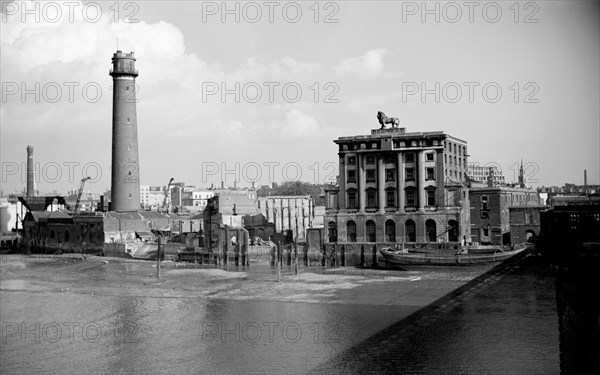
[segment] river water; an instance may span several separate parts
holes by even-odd
[[[155,270],[148,263],[116,264],[54,260],[35,262],[10,259],[1,267],[0,316],[2,328],[0,367],[2,374],[20,373],[109,374],[270,373],[279,374],[316,372],[355,373],[555,373],[558,368],[558,342],[557,323],[550,278],[538,269],[518,265],[509,272],[495,274],[441,306],[428,306],[418,318],[413,313],[483,273],[492,267],[444,269],[434,267],[392,272],[350,270],[338,273],[319,270],[293,277],[288,269],[284,276],[289,283],[275,283],[273,269],[257,267],[240,271],[165,269],[161,280],[154,279]]]

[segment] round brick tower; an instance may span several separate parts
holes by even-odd
[[[26,197],[33,197],[35,194],[34,178],[35,176],[33,158],[33,147],[29,145],[27,147],[27,161],[26,168],[27,172],[26,187]]]
[[[138,75],[135,65],[134,53],[124,53],[118,50],[112,57],[112,67],[110,74],[113,78],[113,108],[112,131],[112,168],[111,191],[111,210],[117,211],[140,210],[139,164],[136,107],[136,87],[135,80]]]

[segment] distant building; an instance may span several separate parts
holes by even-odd
[[[248,232],[244,227],[244,217],[250,217],[261,214],[256,205],[256,200],[249,198],[247,194],[244,194],[234,190],[230,193],[220,190],[219,194],[209,199],[203,215],[204,221],[204,247],[226,259],[228,252],[235,252],[239,253],[242,247],[246,248],[249,244],[249,236]]]
[[[144,209],[155,210],[161,209],[163,204],[165,201],[166,188],[163,186],[158,186],[140,185],[140,203]]]
[[[314,202],[312,196],[270,196],[266,197],[259,197],[257,202],[258,208],[268,222],[275,224],[276,232],[283,233],[291,230],[293,238],[297,241],[302,242],[306,241],[306,229],[314,227],[317,220],[322,228],[322,215],[320,220],[316,218],[316,214]]]
[[[481,165],[478,163],[469,163],[468,166],[467,174],[470,180],[478,182],[487,185],[490,181],[492,186],[499,186],[505,184],[505,179],[500,169],[496,166]]]
[[[471,240],[476,243],[495,245],[507,245],[511,243],[510,226],[510,215],[509,208],[516,206],[540,206],[540,198],[536,190],[506,187],[484,187],[482,188],[472,188],[469,193],[470,199],[471,221]]]
[[[439,131],[406,133],[405,128],[373,129],[370,135],[342,137],[334,141],[338,146],[339,164],[339,186],[326,188],[326,214],[324,220],[327,232],[326,243],[377,243],[386,244],[400,242],[457,242],[470,237],[468,189],[463,185],[467,175],[467,142]]]

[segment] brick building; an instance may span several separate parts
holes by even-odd
[[[480,244],[503,245],[511,244],[510,225],[510,215],[509,208],[515,206],[540,206],[540,201],[539,194],[534,190],[522,188],[498,187],[483,187],[481,188],[471,188],[469,194],[470,198],[471,222],[471,240]]]
[[[511,244],[517,244],[526,243],[529,238],[540,234],[541,225],[540,218],[540,211],[548,209],[550,206],[514,206],[509,207],[510,237]]]
[[[405,128],[373,129],[370,135],[342,137],[334,141],[339,146],[339,185],[326,188],[326,211],[324,222],[327,233],[325,240],[330,243],[354,243],[435,242],[457,242],[470,235],[468,190],[463,183],[466,176],[468,154],[467,142],[439,131],[406,133]]]

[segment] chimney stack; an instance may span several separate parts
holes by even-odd
[[[34,175],[33,152],[33,147],[29,145],[27,147],[27,168],[26,197],[33,197],[35,194],[34,179]]]

